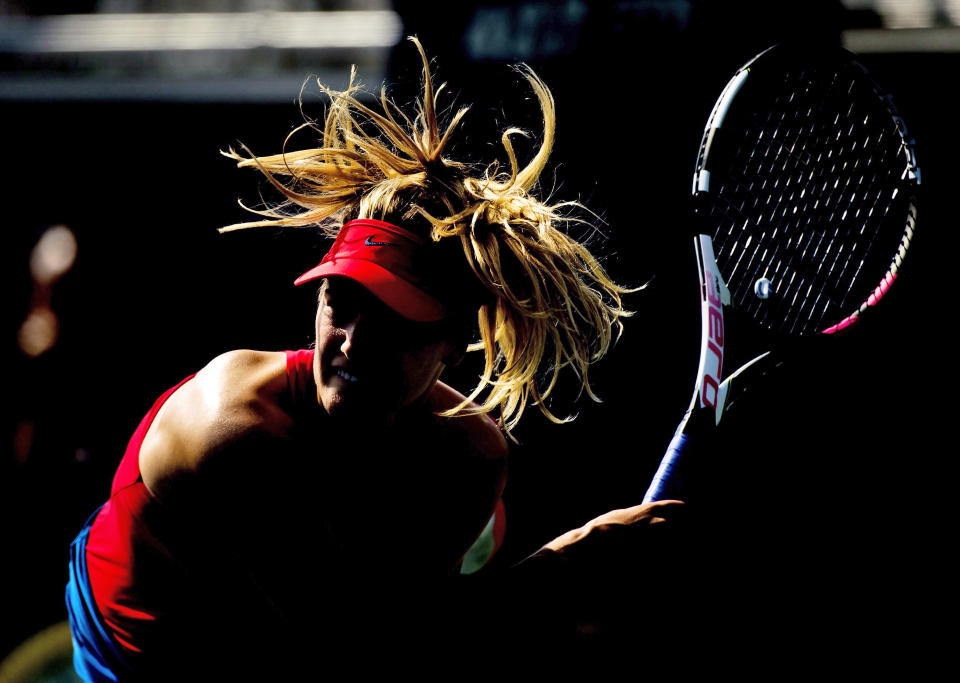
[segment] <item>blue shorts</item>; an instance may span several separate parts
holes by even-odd
[[[66,603],[72,635],[74,667],[81,678],[88,682],[115,682],[134,677],[133,671],[125,659],[121,649],[107,629],[96,605],[87,573],[86,556],[86,544],[90,528],[98,513],[99,508],[88,520],[70,546],[69,579],[66,589]]]

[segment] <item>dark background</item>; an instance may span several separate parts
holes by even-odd
[[[156,396],[219,353],[236,347],[274,350],[305,347],[312,342],[314,292],[294,289],[291,280],[318,261],[326,247],[309,231],[216,233],[219,226],[247,219],[236,198],[256,203],[262,183],[252,172],[238,170],[217,152],[242,140],[256,153],[274,153],[300,118],[293,91],[285,103],[16,99],[4,102],[4,326],[8,406],[2,432],[17,447],[0,464],[3,599],[0,655],[47,624],[62,620],[67,548],[88,515],[103,501],[127,439]],[[723,84],[744,61],[787,36],[816,44],[839,43],[841,29],[872,18],[843,11],[838,3],[695,2],[691,3],[590,3],[585,14],[564,14],[570,3],[451,5],[439,13],[416,2],[396,2],[408,34],[418,34],[449,90],[447,103],[474,104],[455,152],[481,162],[500,156],[499,131],[513,124],[537,132],[540,116],[523,80],[506,65],[527,61],[553,90],[558,110],[557,148],[544,185],[559,199],[578,199],[602,217],[607,240],[595,244],[616,280],[648,287],[627,300],[635,314],[615,350],[596,369],[593,384],[605,403],[554,404],[557,412],[580,412],[571,425],[548,425],[531,406],[520,428],[507,497],[510,526],[502,561],[522,557],[550,538],[607,510],[638,503],[688,401],[696,369],[699,334],[697,282],[685,204],[702,127]],[[938,644],[915,630],[953,588],[944,563],[953,537],[950,404],[956,374],[948,360],[954,214],[953,77],[960,61],[955,53],[917,52],[861,56],[877,81],[890,90],[915,138],[924,180],[919,227],[903,276],[886,304],[889,314],[863,335],[838,341],[827,354],[816,348],[729,417],[705,468],[712,479],[701,504],[723,530],[737,529],[736,539],[702,568],[705,581],[723,566],[757,579],[747,605],[772,601],[775,623],[806,624],[836,640],[867,629],[884,642]],[[26,359],[16,345],[16,332],[30,302],[29,251],[45,227],[62,223],[74,230],[80,247],[76,267],[55,287],[53,303],[62,323],[58,345],[38,359]],[[396,100],[408,101],[420,83],[414,47],[402,42],[389,66]],[[449,379],[462,390],[471,387],[477,368],[468,364]],[[481,39],[494,34],[483,21],[508,23],[510,40]]]

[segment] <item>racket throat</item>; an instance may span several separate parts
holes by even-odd
[[[724,307],[731,302],[730,292],[717,267],[711,236],[700,234],[694,239],[701,287],[701,345],[696,387],[688,415],[698,408],[714,411],[715,425],[721,419],[728,385],[721,381],[724,364]]]
[[[703,433],[714,428],[722,415],[728,384],[721,381],[723,368],[724,344],[723,306],[730,303],[730,294],[717,266],[711,237],[701,233],[695,239],[695,250],[699,269],[701,304],[701,343],[699,365],[694,395],[690,405],[679,425],[644,496],[643,502],[685,498],[684,473],[691,440],[697,441]]]

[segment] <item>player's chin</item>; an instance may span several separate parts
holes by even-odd
[[[347,420],[362,420],[367,424],[375,424],[387,420],[392,411],[384,404],[383,397],[374,392],[362,391],[352,386],[339,389],[328,390],[324,397],[324,407],[329,415],[338,419]]]
[[[325,396],[323,403],[326,410],[331,416],[338,417],[348,416],[352,413],[360,413],[362,410],[357,399],[342,392],[336,391],[328,391]]]

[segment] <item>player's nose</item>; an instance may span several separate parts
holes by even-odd
[[[363,318],[362,314],[358,314],[350,321],[341,327],[343,334],[343,340],[340,347],[340,351],[345,355],[349,357],[355,352],[361,325],[360,324]]]

